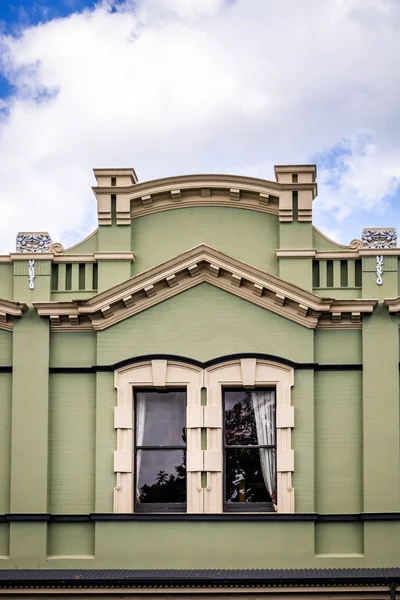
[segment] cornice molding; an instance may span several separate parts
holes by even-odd
[[[5,330],[11,331],[13,328],[13,322],[15,318],[20,318],[23,314],[28,308],[27,304],[0,299],[0,329]]]
[[[199,284],[206,282],[310,329],[314,329],[318,326],[333,328],[360,328],[363,315],[371,314],[377,302],[376,300],[337,300],[333,298],[323,298],[229,256],[204,244],[202,244],[170,260],[88,299],[69,302],[35,302],[34,306],[40,316],[50,318],[52,331],[68,331],[103,330],[119,322]]]
[[[297,183],[275,182],[255,178],[232,175],[199,174],[171,177],[128,185],[115,186],[107,185],[99,185],[92,188],[98,202],[98,219],[100,225],[108,226],[112,224],[111,211],[111,197],[116,196],[116,225],[129,225],[132,217],[138,217],[157,212],[187,207],[212,206],[226,206],[251,210],[279,215],[280,220],[289,220],[283,214],[292,191],[308,195],[309,199],[302,202],[300,211],[307,211],[301,220],[311,221],[311,203],[317,193],[317,184],[313,181]]]
[[[397,314],[397,316],[400,316],[400,296],[393,298],[384,299],[383,303],[388,309],[389,313],[393,314]]]

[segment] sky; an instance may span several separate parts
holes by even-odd
[[[179,0],[1,0],[0,11],[0,253],[13,252],[17,231],[48,231],[53,239],[68,248],[96,228],[93,168],[134,167],[140,181],[188,173],[229,173],[274,179],[273,164],[317,163],[318,198],[314,201],[314,224],[336,241],[347,244],[368,227],[400,227],[400,1],[394,0]]]

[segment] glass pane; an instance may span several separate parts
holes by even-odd
[[[136,470],[137,502],[142,503],[178,503],[186,502],[186,450],[138,450],[136,460]]]
[[[225,458],[226,464],[225,501],[230,503],[267,502],[275,501],[276,479],[275,454],[275,450],[271,449],[267,450],[249,449],[227,449]],[[263,453],[263,467],[261,463],[260,453]],[[270,492],[267,488],[268,485]]]
[[[136,446],[168,446],[185,445],[186,441],[186,390],[178,391],[159,392],[155,391],[138,392],[136,395]]]
[[[275,390],[233,391],[226,390],[224,393],[225,415],[225,445],[275,445]]]

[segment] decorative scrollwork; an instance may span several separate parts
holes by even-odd
[[[381,255],[377,256],[376,257],[376,272],[377,278],[376,282],[378,286],[383,284],[382,273],[383,275],[383,263],[384,257]]]
[[[350,243],[349,246],[351,249],[358,250],[362,248],[363,247],[363,243],[361,240],[357,239],[353,239]]]
[[[62,244],[58,242],[56,242],[50,245],[50,250],[51,252],[56,254],[61,253],[64,251],[64,248]]]
[[[43,233],[25,233],[19,232],[16,238],[16,251],[23,253],[42,253],[49,252],[52,241],[50,236],[47,232]]]
[[[35,260],[31,258],[28,262],[28,267],[29,285],[29,289],[33,290],[35,286],[34,285],[34,280],[36,276],[35,273]]]
[[[374,229],[364,229],[362,233],[362,240],[364,248],[380,249],[385,249],[397,247],[397,231],[393,228],[378,228]]]

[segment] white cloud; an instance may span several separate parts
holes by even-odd
[[[17,91],[0,106],[1,195],[0,250],[11,251],[17,230],[48,230],[54,239],[69,245],[95,227],[92,166],[134,166],[141,180],[189,172],[234,172],[272,178],[274,163],[306,162],[321,157],[319,198],[314,204],[321,223],[329,215],[331,231],[341,230],[342,242],[359,235],[359,231],[349,231],[343,218],[360,210],[385,211],[385,195],[396,190],[400,171],[400,156],[397,146],[400,124],[397,102],[400,91],[400,6],[397,0],[235,0],[130,0],[116,5],[110,0],[101,3],[94,9],[23,30],[20,37],[2,37],[3,69]],[[338,176],[331,182],[332,168]]]

